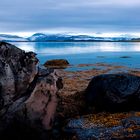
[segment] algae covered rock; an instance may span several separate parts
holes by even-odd
[[[101,140],[99,139],[108,140],[122,140],[127,139],[131,140],[136,139],[140,139],[140,113],[138,112],[130,112],[124,113],[126,112],[120,113],[109,113],[101,112],[103,113],[99,113],[82,116],[78,117],[74,119],[69,120],[65,128],[65,132],[66,131],[68,136],[80,140],[88,140],[86,139],[95,140]]]
[[[60,68],[66,68],[69,64],[69,62],[67,60],[63,59],[56,59],[52,60],[48,60],[44,65],[46,67]]]

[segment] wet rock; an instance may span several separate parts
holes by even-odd
[[[131,56],[122,56],[119,58],[131,58]]]
[[[129,110],[136,109],[140,110],[140,77],[128,74],[105,74],[103,75],[95,76],[91,81],[87,87],[85,97],[86,95],[86,101],[87,105],[92,106],[94,106],[96,110],[119,111]]]
[[[88,139],[95,140],[93,139],[97,140],[101,139],[106,140],[114,140],[130,139],[139,139],[140,137],[140,113],[138,112],[133,113],[131,112],[125,113],[119,113],[111,114],[105,113],[93,114],[85,116],[82,116],[78,118],[72,119],[70,120],[65,128],[65,130],[67,133],[67,135],[71,135],[77,137],[77,139],[82,140],[86,140]]]
[[[67,60],[63,59],[53,59],[55,60],[50,60],[45,63],[44,66],[47,67],[60,68],[66,68],[69,64],[69,62]]]
[[[56,70],[45,69],[47,68],[42,68],[38,66],[38,60],[35,53],[31,52],[25,52],[10,44],[2,42],[0,42],[0,136],[6,133],[13,136],[18,137],[19,135],[32,136],[37,138],[36,135],[40,137],[43,131],[47,131],[52,128],[58,101],[58,96],[57,94],[59,89],[63,87],[62,80],[57,74]],[[30,131],[30,135],[28,134]]]

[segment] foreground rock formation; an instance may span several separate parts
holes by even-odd
[[[129,74],[105,74],[108,73],[112,73],[114,69],[120,69],[125,67],[105,66],[108,68],[102,69],[94,69],[85,71],[71,72],[60,70],[64,80],[64,89],[59,93],[58,90],[63,87],[62,80],[57,74],[55,70],[43,68],[38,66],[38,60],[33,52],[26,53],[12,45],[0,41],[0,138],[3,140],[8,139],[23,140],[27,139],[42,140],[53,140],[58,139],[62,140],[73,139],[79,139],[83,140],[90,139],[102,139],[106,140],[113,139],[140,139],[140,112],[136,109],[140,109],[139,99],[140,77]],[[140,72],[132,71],[130,72],[134,74],[140,76]],[[114,113],[106,112],[97,112],[100,111],[110,111]],[[61,101],[58,97],[58,92],[61,98]],[[92,76],[96,76],[92,80],[91,79]],[[124,112],[125,109],[128,112]],[[117,111],[123,111],[121,112],[115,112]],[[55,125],[54,122],[54,117],[55,119]]]
[[[0,137],[9,137],[13,136],[17,139],[21,135],[21,139],[25,139],[24,136],[33,137],[34,135],[36,140],[37,138],[42,139],[40,134],[44,131],[46,131],[52,128],[56,109],[58,101],[57,91],[63,87],[61,78],[59,78],[54,70],[45,69],[38,66],[38,60],[33,52],[29,52],[27,53],[19,49],[14,46],[4,42],[0,42]],[[36,132],[41,132],[38,136]],[[31,130],[34,130],[33,135]],[[23,132],[24,134],[19,134]]]
[[[83,140],[87,140],[87,139],[91,140],[95,139],[96,140],[122,140],[126,139],[133,140],[140,139],[140,111],[139,113],[140,108],[138,104],[135,100],[139,99],[139,81],[140,71],[134,71],[128,68],[122,67],[123,71],[127,71],[127,73],[122,73],[122,71],[119,71],[121,67],[108,65],[106,69],[100,70],[94,69],[90,70],[70,72],[68,71],[62,72],[64,87],[61,91],[62,97],[62,106],[63,108],[61,112],[63,116],[68,118],[64,131],[65,131],[65,139]],[[96,102],[98,96],[92,96],[99,94],[98,102]],[[87,98],[85,101],[85,93]],[[107,106],[102,105],[103,102]],[[108,102],[109,98],[112,101]],[[120,72],[122,74],[115,74]],[[113,74],[106,74],[108,73],[115,73]],[[85,92],[81,92],[85,89]],[[104,94],[100,91],[104,91]],[[119,102],[121,98],[122,102]],[[118,96],[119,98],[114,99]],[[95,77],[92,79],[93,75]],[[86,91],[87,85],[88,87]],[[131,95],[131,97],[128,96]]]

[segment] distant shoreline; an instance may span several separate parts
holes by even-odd
[[[104,41],[96,40],[92,41],[94,40],[89,41],[91,40],[76,40],[72,41],[68,40],[65,41],[61,40],[63,41],[52,40],[54,41],[49,40],[47,41],[0,41],[1,42],[10,42],[8,43],[17,42],[38,42],[36,43],[40,42],[44,43],[42,42],[140,42],[140,39],[139,41],[135,41],[134,39],[134,41],[130,40],[131,41],[127,40],[129,41],[122,41],[124,40],[118,41],[106,41],[102,40]]]

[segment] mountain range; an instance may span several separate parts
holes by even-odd
[[[48,34],[40,33],[36,33],[31,36],[26,38],[17,36],[18,35],[10,35],[4,34],[0,34],[0,41],[13,42],[39,42],[56,41],[111,41],[109,42],[114,41],[140,41],[140,38],[138,37],[133,36],[129,35],[121,35],[117,37],[102,37],[86,35],[75,35],[59,34]]]

